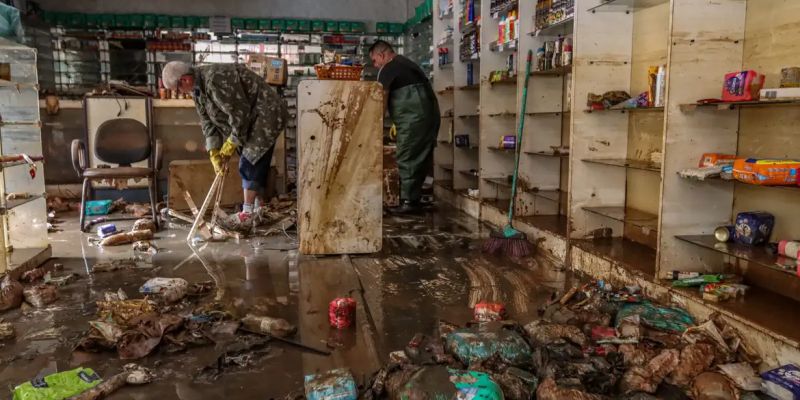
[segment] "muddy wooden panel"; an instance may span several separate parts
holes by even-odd
[[[178,160],[170,162],[168,169],[169,173],[168,182],[169,186],[168,199],[168,206],[172,209],[181,211],[190,209],[183,194],[187,190],[196,204],[202,204],[215,178],[213,167],[208,159],[201,160]],[[224,182],[224,188],[221,202],[221,206],[231,206],[243,203],[243,194],[241,188],[241,178],[238,171],[238,157],[233,157],[229,163],[229,170]]]
[[[324,348],[326,342],[335,348],[330,356],[319,355],[308,352],[302,352],[304,374],[320,373],[336,368],[350,368],[356,378],[361,381],[379,368],[380,360],[376,350],[375,335],[370,324],[359,282],[353,266],[347,256],[318,258],[301,257],[299,261],[300,293],[298,333],[301,341],[315,347]],[[357,306],[354,324],[349,328],[338,330],[330,326],[328,316],[328,305],[334,298],[351,296],[357,301]]]
[[[383,149],[383,200],[384,206],[392,207],[400,205],[400,188],[399,173],[396,160],[396,146],[384,146]]]
[[[800,2],[771,0],[763,4],[748,1],[747,8],[744,47],[743,69],[753,69],[766,75],[766,87],[779,87],[781,68],[800,65],[800,25],[797,20],[800,13]],[[739,157],[780,158],[800,159],[800,147],[798,143],[797,127],[800,123],[800,107],[785,107],[741,110],[738,149]],[[735,191],[735,206],[732,214],[742,211],[765,210],[776,215],[776,225],[773,235],[774,240],[800,237],[800,215],[795,211],[800,200],[800,190],[793,191],[753,188],[746,185],[737,185]]]
[[[578,0],[575,6],[575,41],[577,50],[574,56],[572,87],[571,122],[569,202],[570,236],[574,238],[584,237],[594,230],[608,225],[614,221],[603,221],[590,215],[581,208],[587,206],[623,206],[625,199],[625,171],[620,168],[606,167],[580,161],[587,158],[625,158],[627,146],[627,115],[619,113],[584,113],[588,93],[600,94],[613,90],[627,89],[630,85],[630,74],[632,22],[632,15],[622,12],[588,12],[590,7],[600,4],[601,0]],[[621,235],[621,226],[617,225],[616,234]]]
[[[667,87],[666,131],[664,141],[664,153],[660,226],[659,266],[661,270],[713,270],[719,267],[722,260],[719,255],[700,250],[695,246],[678,241],[674,235],[711,234],[716,226],[729,222],[733,198],[733,187],[726,183],[698,182],[681,179],[676,173],[682,169],[696,167],[703,152],[736,153],[738,118],[737,112],[722,112],[699,109],[693,112],[682,112],[679,105],[693,103],[700,99],[719,96],[723,74],[741,69],[745,16],[745,0],[727,0],[701,3],[691,0],[673,0],[673,8],[671,41]]]
[[[298,189],[298,206],[300,251],[304,254],[370,253],[381,250],[382,210],[382,134],[384,101],[382,88],[378,83],[341,81],[303,81],[298,88],[298,154],[299,158]]]

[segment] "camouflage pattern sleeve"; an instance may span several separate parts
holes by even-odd
[[[209,92],[210,98],[221,112],[226,115],[229,128],[229,133],[232,140],[236,145],[241,147],[248,140],[250,123],[250,102],[240,80],[239,75],[235,69],[228,69],[214,74],[209,86],[214,89]]]
[[[206,149],[207,151],[220,149],[223,141],[223,137],[221,133],[209,116],[205,108],[205,104],[200,98],[196,98],[195,101],[196,110],[200,118],[201,129],[206,141]]]

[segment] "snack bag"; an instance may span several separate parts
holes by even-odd
[[[701,158],[698,167],[702,168],[707,167],[711,167],[723,165],[732,164],[736,158],[736,156],[727,154],[715,153],[704,153]]]
[[[798,184],[797,174],[800,167],[800,161],[788,160],[751,159],[736,159],[733,165],[733,175],[735,179],[745,183],[760,185],[794,185]]]
[[[758,100],[760,95],[759,91],[763,87],[765,76],[752,70],[745,71],[726,73],[722,93],[722,100],[727,102],[748,101]]]

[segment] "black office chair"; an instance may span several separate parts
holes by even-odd
[[[85,219],[85,203],[91,196],[91,180],[142,178],[148,179],[149,194],[152,210],[152,217],[157,228],[159,224],[156,206],[156,189],[158,172],[162,166],[162,143],[156,139],[153,152],[148,128],[138,120],[127,118],[119,118],[106,121],[98,127],[93,149],[97,158],[104,162],[116,164],[120,167],[106,168],[88,168],[86,146],[80,139],[73,140],[71,146],[72,163],[74,168],[83,181],[81,197],[80,224],[82,231],[86,232]],[[147,159],[152,156],[149,168],[136,167],[130,165]]]

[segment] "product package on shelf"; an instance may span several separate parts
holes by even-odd
[[[733,177],[737,180],[746,183],[766,186],[771,185],[775,186],[782,185],[794,185],[798,184],[798,171],[800,168],[800,161],[794,160],[777,160],[749,158],[747,159],[736,159],[733,164]]]
[[[758,100],[760,95],[760,90],[764,84],[765,76],[753,70],[748,70],[744,71],[729,73],[725,75],[722,93],[722,100],[727,102],[750,101]]]
[[[742,212],[737,215],[735,223],[734,241],[738,243],[750,245],[757,245],[762,244],[768,241],[775,223],[775,219],[773,215],[766,212],[755,211],[751,212]]]
[[[574,16],[574,0],[538,0],[536,5],[535,24],[535,29],[540,30],[569,19]]]

